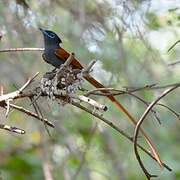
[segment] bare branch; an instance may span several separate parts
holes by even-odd
[[[180,64],[180,61],[174,61],[176,62],[169,63],[168,66],[172,66]]]
[[[180,41],[180,40],[176,41],[168,50],[168,52],[176,46]]]
[[[83,72],[84,76],[88,75],[90,73],[91,69],[97,61],[98,60],[92,60],[82,72]]]
[[[11,93],[1,95],[0,98],[0,103],[2,103],[8,100],[9,99],[14,99],[18,97],[22,92],[34,79],[39,73],[38,71],[34,76],[27,81],[20,89]]]
[[[78,96],[74,98],[80,99],[79,100],[89,104],[93,107],[97,109],[98,110],[103,111],[107,111],[108,109],[106,105],[101,104],[94,100],[85,96],[81,95]]]
[[[24,113],[37,119],[45,123],[51,127],[54,128],[55,127],[51,122],[44,118],[43,120],[43,118],[38,116],[37,114],[26,109],[22,107],[12,104],[10,104],[10,108],[11,107]]]
[[[6,49],[0,49],[0,53],[7,52],[14,52],[27,51],[44,51],[44,48],[10,48]]]
[[[75,57],[75,53],[73,51],[63,65],[64,66],[69,66]]]
[[[2,129],[12,132],[19,134],[25,134],[25,131],[22,129],[15,127],[10,126],[8,125],[0,124],[0,129]]]

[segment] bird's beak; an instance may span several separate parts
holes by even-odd
[[[41,28],[38,29],[43,33],[45,31]]]

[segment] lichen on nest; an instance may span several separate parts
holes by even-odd
[[[72,68],[72,66],[71,65],[67,66],[61,65],[60,68],[54,69],[53,71],[45,73],[42,79],[41,80],[41,86],[40,86],[43,93],[49,96],[49,98],[54,99],[56,99],[55,98],[54,94],[63,95],[61,96],[70,97],[76,94],[78,90],[80,90],[84,81],[83,79],[83,75],[82,70]]]

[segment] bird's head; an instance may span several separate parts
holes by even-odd
[[[39,29],[42,33],[44,37],[45,46],[48,45],[60,45],[58,44],[62,43],[62,41],[57,34],[52,31],[41,29],[43,28],[39,28]]]

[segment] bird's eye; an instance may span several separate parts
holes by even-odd
[[[53,39],[54,37],[55,39],[55,34],[52,32],[45,32],[45,33],[48,37]]]

